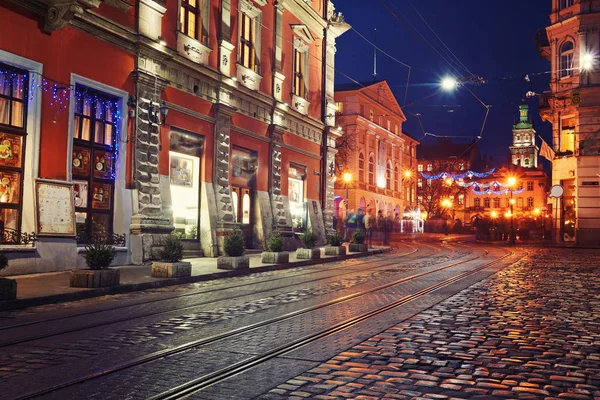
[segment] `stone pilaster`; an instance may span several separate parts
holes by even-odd
[[[215,196],[217,216],[217,236],[218,246],[221,253],[223,248],[223,238],[229,230],[233,229],[235,225],[235,219],[232,204],[231,188],[229,177],[231,148],[230,137],[231,118],[236,110],[228,105],[222,104],[214,104],[216,117],[215,128],[215,141],[214,174],[213,181]]]
[[[220,26],[219,49],[219,69],[221,73],[227,76],[231,76],[231,65],[236,63],[235,55],[232,60],[232,52],[235,47],[231,42],[231,0],[221,0],[221,21]]]
[[[323,209],[323,214],[324,224],[327,235],[331,235],[335,233],[333,226],[334,193],[334,189],[335,175],[330,175],[328,170],[323,172],[323,179],[326,179],[325,189],[326,193],[325,202]],[[335,165],[335,157],[337,150],[333,147],[328,146],[327,151],[327,165]]]
[[[271,143],[270,148],[271,152],[270,167],[270,182],[271,202],[273,217],[273,227],[282,231],[290,231],[291,227],[288,226],[287,221],[286,211],[281,190],[281,171],[282,167],[281,156],[281,144],[284,142],[282,138],[285,131],[283,127],[278,125],[271,125]]]
[[[136,107],[133,171],[133,180],[135,184],[134,214],[132,218],[130,227],[132,248],[132,262],[137,265],[156,257],[156,248],[162,246],[165,237],[173,231],[173,223],[164,213],[162,203],[159,167],[160,126],[151,120],[149,110],[152,104],[160,104],[161,93],[167,83],[164,79],[152,76],[140,71],[133,72],[136,85]]]

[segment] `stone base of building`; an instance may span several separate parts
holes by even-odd
[[[576,240],[578,246],[593,247],[600,247],[600,229],[594,229],[590,228],[588,229],[578,229],[576,232]]]

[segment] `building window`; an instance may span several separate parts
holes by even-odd
[[[297,96],[304,98],[307,98],[307,81],[308,59],[308,46],[295,37],[294,44],[294,58],[293,89],[293,93]]]
[[[391,121],[389,120],[387,120],[387,130],[390,131],[391,131]]]
[[[422,179],[418,179],[417,182],[417,187],[421,188],[422,186],[423,188],[423,181]]]
[[[290,211],[292,218],[292,223],[294,228],[302,228],[307,226],[307,209],[305,195],[306,167],[294,164],[290,164],[288,175],[288,195],[290,206]]]
[[[423,170],[423,166],[422,164],[418,164],[417,169],[418,172],[422,172]]]
[[[371,155],[369,156],[368,165],[368,183],[369,185],[373,185],[374,183],[374,160],[373,155]]]
[[[365,160],[364,159],[364,155],[361,153],[359,153],[359,161],[358,165],[359,169],[359,180],[360,182],[364,182],[365,165],[364,164]]]
[[[458,197],[458,205],[464,205],[464,194],[459,194]]]
[[[559,1],[560,8],[561,10],[569,7],[573,5],[573,0],[559,0]]]
[[[399,170],[397,164],[394,169],[394,191],[396,191],[397,192],[399,188]]]
[[[22,199],[25,147],[27,130],[28,82],[28,75],[26,71],[22,70],[0,63],[0,230],[3,235],[2,240],[6,237],[5,233],[15,234],[18,238],[20,234],[22,215]]]
[[[564,152],[569,151],[574,152],[575,128],[575,118],[564,118],[561,120],[561,124],[560,129],[561,129],[560,138],[560,151],[564,153]]]
[[[517,206],[518,208],[522,208],[523,206],[523,198],[519,197],[518,199],[517,197]]]
[[[430,172],[433,170],[433,166],[432,164],[428,164],[427,167],[427,171]]]
[[[399,134],[399,130],[398,125],[394,125],[394,131],[397,136]]]
[[[481,205],[481,199],[479,198],[475,198],[474,201],[474,207],[475,207],[479,208]]]
[[[563,78],[572,76],[574,55],[574,47],[573,42],[569,41],[563,43],[560,49],[560,54],[559,77]]]
[[[534,182],[532,181],[528,181],[527,184],[527,191],[533,191],[534,189]]]
[[[524,162],[524,166],[527,167],[529,166],[529,159],[525,159]]]
[[[200,41],[204,41],[203,32],[202,20],[200,12],[204,0],[181,0],[180,17],[180,26],[181,32],[188,36]]]
[[[423,203],[423,196],[419,195],[418,197],[417,195],[417,200],[419,205],[422,205]]]
[[[532,208],[534,205],[534,199],[533,197],[529,197],[527,200],[527,207],[528,207]]]
[[[496,208],[500,208],[500,198],[494,198],[493,201],[493,207]]]
[[[77,234],[80,242],[85,242],[94,234],[111,235],[113,230],[113,208],[116,150],[119,115],[118,99],[98,91],[77,84],[75,100],[73,149],[72,156],[72,171],[74,187]]]
[[[432,186],[432,181],[433,180],[429,179],[427,181],[427,186],[430,187]]]
[[[391,164],[390,162],[387,163],[386,174],[386,188],[387,190],[391,190],[391,182],[392,176],[391,178],[392,173],[392,169]]]
[[[371,122],[373,122],[374,118],[374,115],[373,110],[370,110],[370,117],[369,117]]]
[[[342,114],[344,112],[343,103],[344,102],[336,102],[336,114]]]
[[[258,67],[256,59],[256,51],[255,47],[256,39],[256,20],[244,12],[241,13],[240,36],[240,62],[243,66],[256,72],[258,72]]]
[[[489,208],[490,206],[490,199],[488,198],[484,198],[484,206],[485,208]]]

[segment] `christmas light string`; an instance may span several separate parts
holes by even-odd
[[[51,97],[49,107],[58,107],[54,115],[54,119],[65,109],[72,100],[77,102],[77,104],[82,104],[82,96],[88,96],[89,101],[93,104],[100,105],[103,111],[103,119],[106,118],[105,110],[110,110],[111,121],[105,121],[110,123],[114,126],[115,132],[112,138],[112,144],[109,145],[111,150],[114,150],[114,158],[115,163],[111,169],[111,179],[116,179],[116,168],[119,152],[119,143],[121,139],[121,130],[122,114],[120,109],[118,100],[109,100],[99,97],[92,91],[88,91],[85,87],[62,83],[43,76],[37,72],[31,71],[16,72],[15,70],[0,70],[0,78],[4,78],[8,77],[12,80],[14,88],[15,81],[22,95],[25,80],[31,74],[29,101],[33,101],[36,89],[41,89],[43,93],[50,93]],[[36,75],[41,77],[40,82],[36,81]]]
[[[491,170],[481,173],[469,170],[463,173],[453,174],[448,172],[444,172],[434,175],[429,175],[424,172],[420,172],[424,179],[432,180],[445,179],[449,178],[454,180],[458,180],[463,179],[467,177],[470,179],[474,177],[479,178],[485,178],[491,175],[495,170],[493,167]]]
[[[487,195],[491,194],[498,195],[502,195],[509,194],[511,191],[510,189],[506,189],[498,190],[487,189],[482,191],[477,190],[474,186],[472,192],[477,195]],[[521,194],[526,189],[524,188],[512,191],[513,195],[514,194]]]

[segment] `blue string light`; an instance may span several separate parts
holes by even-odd
[[[448,172],[444,172],[434,175],[429,175],[424,172],[420,172],[423,178],[430,180],[446,179],[449,178],[454,180],[458,180],[463,179],[467,177],[470,179],[474,177],[479,178],[484,178],[489,176],[496,170],[493,168],[486,172],[480,173],[473,171],[467,171],[463,173],[453,174]]]
[[[489,194],[497,195],[501,195],[510,194],[510,189],[506,189],[498,190],[487,189],[482,191],[478,190],[474,187],[472,191],[474,194],[479,195],[491,195]],[[525,190],[524,188],[517,190],[511,192],[514,194],[521,194]]]

